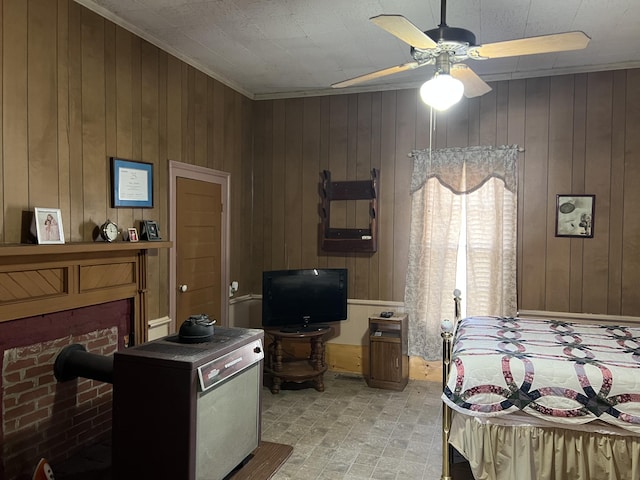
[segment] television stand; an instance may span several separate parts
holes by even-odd
[[[265,371],[271,378],[271,392],[275,394],[279,393],[282,383],[287,382],[301,383],[311,381],[315,389],[320,392],[324,391],[323,375],[326,370],[324,336],[332,331],[330,326],[312,326],[312,331],[285,332],[284,329],[266,329],[265,333],[273,339],[267,350],[265,361]],[[308,358],[283,359],[283,341],[309,340],[310,344],[310,354]]]
[[[325,330],[330,327],[327,325],[322,325],[318,324],[314,325],[310,325],[306,324],[307,325],[294,326],[282,327],[279,332],[286,333],[302,333],[315,332]]]

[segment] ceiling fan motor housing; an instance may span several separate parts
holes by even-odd
[[[476,46],[476,37],[471,31],[461,28],[455,27],[441,26],[437,28],[423,32],[434,41],[438,45],[430,49],[423,49],[411,47],[411,55],[419,64],[434,63],[435,59],[445,52],[449,52],[449,60],[453,63],[459,63],[469,58],[468,52],[469,48]]]
[[[468,44],[468,46],[476,46],[476,36],[470,31],[462,28],[445,26],[440,26],[440,27],[423,32],[437,43],[440,42],[447,43],[449,42],[463,44]]]

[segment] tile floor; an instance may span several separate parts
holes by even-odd
[[[267,387],[263,391],[263,440],[291,445],[295,448],[288,460],[271,480],[343,480],[366,479],[389,480],[440,480],[441,468],[441,416],[440,383],[412,380],[402,392],[369,388],[361,376],[328,372],[325,375],[325,392],[321,393],[312,388],[285,390],[274,396]],[[55,468],[56,479],[65,480],[110,479],[110,441],[89,448]]]
[[[411,381],[402,392],[370,388],[361,376],[329,372],[325,373],[325,391],[321,393],[312,388],[282,391],[275,395],[265,388],[263,394],[263,440],[292,445],[294,449],[292,455],[271,480],[345,480],[366,479],[389,480],[439,480],[441,472],[441,385],[435,382]]]

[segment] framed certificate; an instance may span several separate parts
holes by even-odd
[[[149,208],[153,207],[153,164],[126,160],[111,157],[112,189],[112,207],[116,208],[121,207],[128,207]]]

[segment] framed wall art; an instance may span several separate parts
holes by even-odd
[[[38,244],[63,244],[65,243],[61,213],[60,209],[34,207],[34,214],[35,234]]]
[[[153,165],[148,163],[125,160],[111,157],[112,195],[112,207],[116,208],[121,207],[126,207],[149,208],[153,207]]]
[[[595,195],[586,195],[558,194],[556,197],[556,228],[555,233],[556,237],[593,238],[595,214]]]

